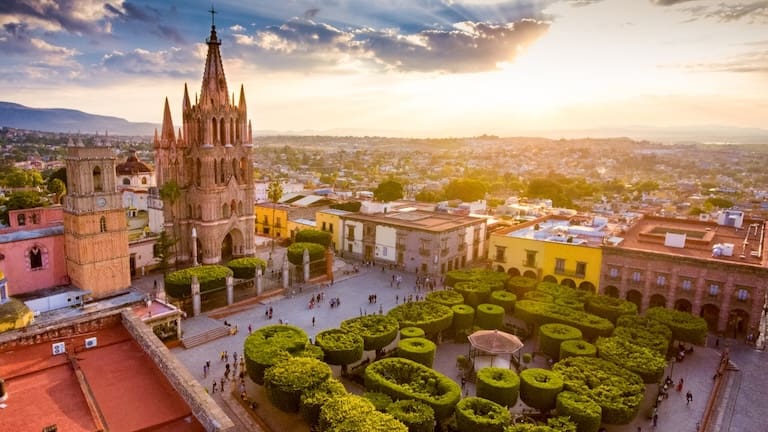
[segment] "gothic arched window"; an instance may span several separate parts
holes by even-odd
[[[201,186],[201,163],[200,159],[196,159],[195,179],[195,183],[198,187]]]
[[[101,216],[99,223],[100,228],[100,232],[106,232],[107,230],[106,218],[105,216]]]
[[[93,190],[97,192],[99,192],[103,191],[103,188],[101,171],[100,167],[96,166],[93,170],[92,174],[93,180]]]
[[[17,222],[19,226],[23,226],[26,225],[26,218],[25,214],[18,214],[17,217]]]
[[[220,121],[220,140],[222,145],[224,145],[228,143],[227,139],[225,119],[222,118]]]
[[[211,138],[212,144],[214,145],[217,143],[218,139],[218,130],[217,126],[218,126],[216,118],[213,118],[211,124],[212,125]]]
[[[43,251],[36,244],[29,250],[29,259],[30,269],[34,270],[43,268]]]

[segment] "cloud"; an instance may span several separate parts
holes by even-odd
[[[654,4],[660,6],[670,6],[688,2],[692,1],[696,1],[694,0],[650,0],[652,4]]]
[[[686,8],[684,10],[691,15],[693,20],[700,19],[713,19],[722,22],[733,22],[742,20],[753,23],[764,23],[768,22],[768,0],[762,0],[745,3],[719,3],[711,6],[699,5]]]
[[[252,35],[235,35],[235,42],[241,46],[253,47],[277,57],[290,56],[296,58],[305,58],[308,63],[317,62],[365,61],[387,69],[409,71],[472,72],[494,70],[500,62],[512,62],[518,53],[548,30],[549,24],[541,21],[525,19],[505,24],[466,21],[457,23],[448,28],[432,28],[410,33],[395,29],[377,29],[362,27],[343,30],[328,24],[301,18],[295,18],[279,26],[270,26]],[[269,62],[269,66],[279,66],[281,62]]]
[[[245,31],[246,29],[242,26],[238,24],[239,25],[234,25],[228,28],[233,32],[238,33],[241,33]]]
[[[0,52],[6,54],[13,54],[39,56],[46,56],[53,59],[53,57],[64,58],[71,57],[78,54],[77,50],[60,46],[57,46],[37,37],[29,31],[28,25],[21,23],[5,23],[0,30]]]
[[[741,73],[768,73],[768,48],[755,50],[718,62],[700,63],[685,65],[684,67],[691,70],[698,71],[726,72]]]
[[[75,34],[90,34],[99,33],[103,27],[100,22],[107,16],[107,11],[104,6],[104,2],[100,0],[3,0],[0,4],[0,18],[4,22],[14,21],[27,23],[30,27],[42,29],[46,31],[64,31]]]
[[[161,75],[175,77],[193,77],[199,70],[199,58],[179,48],[172,48],[168,50],[152,51],[138,48],[128,52],[114,51],[103,56],[100,63],[102,70],[106,72],[136,75]]]
[[[123,1],[121,4],[116,6],[108,3],[103,6],[109,12],[112,19],[120,20],[131,26],[134,31],[143,32],[146,28],[149,33],[177,44],[183,44],[187,41],[176,28],[168,24],[163,12],[151,6],[139,6],[129,1]],[[172,7],[170,14],[174,15],[174,10]]]

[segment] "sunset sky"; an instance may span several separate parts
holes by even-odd
[[[768,1],[744,0],[259,0],[215,0],[215,19],[230,91],[244,84],[254,130],[333,133],[340,130],[360,134],[433,136],[514,135],[541,130],[598,128],[637,125],[660,127],[710,125],[768,128]],[[211,20],[211,1],[1,0],[0,13],[0,100],[36,107],[70,108],[137,121],[161,122],[164,97],[169,97],[175,122],[179,125],[184,82],[192,94],[199,93]]]

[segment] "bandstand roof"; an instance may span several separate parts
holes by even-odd
[[[524,345],[522,341],[516,336],[499,330],[479,330],[468,336],[469,341],[473,348],[492,354],[511,354],[521,349]]]

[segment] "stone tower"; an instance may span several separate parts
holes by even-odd
[[[175,132],[167,97],[165,101],[162,130],[156,133],[154,143],[157,183],[161,191],[176,190],[176,200],[171,200],[167,195],[163,201],[166,230],[177,238],[176,261],[210,264],[236,257],[254,255],[254,193],[252,163],[252,125],[248,122],[244,88],[241,84],[238,104],[233,93],[230,98],[220,52],[221,42],[212,23],[210,37],[206,40],[208,48],[200,95],[192,104],[185,83],[182,107],[183,127]],[[192,253],[196,250],[198,257],[193,261]],[[194,241],[192,234],[194,228],[197,235]],[[193,240],[198,247],[193,248]]]
[[[91,291],[93,297],[101,298],[129,288],[131,283],[130,276],[127,223],[121,196],[116,187],[116,176],[115,172],[116,156],[112,148],[104,145],[85,147],[80,140],[76,146],[70,142],[65,160],[67,173],[67,194],[64,201],[64,229],[67,272],[72,283],[81,289]]]

